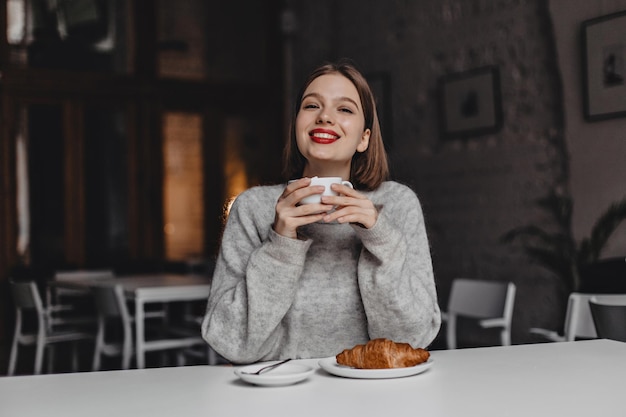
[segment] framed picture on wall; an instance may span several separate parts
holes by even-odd
[[[440,116],[441,136],[445,138],[461,138],[484,135],[497,132],[503,125],[499,70],[497,66],[487,66],[463,72],[450,74],[441,77],[439,83]]]
[[[583,88],[583,99],[584,115],[587,120],[594,121],[626,116],[626,11],[624,11],[584,21],[582,26]]]

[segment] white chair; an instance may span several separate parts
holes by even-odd
[[[516,286],[511,282],[479,280],[463,278],[457,278],[453,282],[446,312],[442,312],[442,318],[446,323],[447,349],[455,349],[457,345],[457,317],[460,316],[478,319],[478,324],[483,328],[500,328],[500,339],[503,346],[511,345],[511,331],[512,317],[515,300]]]
[[[134,325],[135,319],[134,314],[130,311],[121,285],[112,286],[108,285],[94,285],[92,289],[98,313],[98,329],[92,364],[92,370],[97,371],[101,369],[101,356],[122,356],[122,369],[129,369],[134,350]],[[186,326],[176,326],[166,320],[159,314],[145,315],[145,319],[158,318],[158,324],[152,325],[152,332],[160,337],[149,341],[151,347],[147,350],[154,351],[179,350],[189,348],[193,346],[207,346],[200,334],[200,329]],[[111,321],[117,322],[118,327],[121,323],[121,340],[110,340],[107,334],[107,328]],[[179,364],[185,364],[180,353],[177,357]],[[166,336],[168,339],[159,339]]]
[[[92,334],[74,329],[59,330],[50,320],[50,313],[42,301],[36,283],[32,281],[24,282],[15,282],[11,281],[10,285],[16,310],[16,318],[14,336],[11,348],[8,371],[8,375],[14,375],[17,363],[19,345],[29,346],[36,345],[34,368],[34,374],[41,374],[45,348],[52,344],[64,342],[76,342],[80,340],[93,339]],[[36,317],[35,331],[29,332],[25,329],[24,317],[29,311],[34,313]],[[75,344],[72,360],[74,370],[77,370],[77,352]],[[52,361],[49,357],[51,367]]]
[[[96,371],[100,370],[101,364],[101,356],[122,356],[122,369],[129,369],[132,353],[133,340],[132,323],[133,319],[128,310],[122,288],[119,284],[112,287],[108,286],[96,287],[92,288],[98,313],[98,328],[92,364],[92,370]],[[111,320],[118,321],[122,328],[121,341],[112,342],[107,340],[107,325]]]
[[[210,365],[216,365],[222,363],[229,363],[207,344],[206,345],[198,344],[198,345],[182,349],[178,352],[177,363],[180,366],[184,366],[187,362],[186,357],[190,357],[195,358],[201,362]],[[190,324],[192,328],[196,328],[199,334],[201,331],[201,324],[204,316],[194,316],[186,315],[184,318],[186,322]]]
[[[556,342],[569,341],[573,341],[579,339],[593,339],[598,337],[589,306],[589,300],[593,297],[609,302],[613,300],[623,299],[624,295],[610,294],[600,294],[582,293],[574,292],[569,295],[566,311],[564,327],[562,334],[556,331],[548,329],[534,327],[530,329],[530,333],[540,335],[550,341]]]
[[[198,359],[199,363],[211,365],[228,364],[229,362],[224,359],[207,344],[206,346],[197,346],[184,349],[178,352],[177,361],[177,366],[183,366],[187,364],[187,356]]]
[[[92,371],[98,371],[101,367],[101,356],[121,356],[122,362],[121,368],[126,370],[130,368],[131,359],[134,353],[133,348],[133,324],[135,320],[134,314],[129,309],[121,285],[109,286],[93,286],[91,289],[95,301],[97,313],[97,323],[98,323],[94,353],[92,361]],[[107,329],[112,322],[121,327],[121,339],[111,340],[107,334]],[[160,319],[161,324],[160,328],[165,328],[166,324],[166,317],[161,311],[155,311],[145,315],[146,319],[156,318]]]

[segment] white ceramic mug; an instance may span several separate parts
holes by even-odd
[[[342,184],[347,186],[353,188],[352,182],[347,181],[343,181],[341,177],[312,177],[310,185],[312,186],[317,185],[321,185],[325,187],[324,193],[320,194],[316,194],[303,198],[300,202],[300,204],[315,204],[321,202],[321,195],[329,195],[334,196],[339,195],[331,189],[331,184]]]

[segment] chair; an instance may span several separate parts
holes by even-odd
[[[616,296],[609,300],[603,297],[595,296],[589,300],[589,306],[598,337],[604,339],[608,339],[626,342],[626,294],[622,295]]]
[[[132,322],[134,319],[130,314],[127,307],[122,288],[119,284],[112,287],[105,286],[92,288],[98,314],[98,327],[92,365],[92,370],[96,371],[100,370],[102,355],[111,356],[122,356],[122,369],[129,369],[132,352],[133,335],[132,330]],[[122,326],[122,342],[107,342],[107,325],[110,320],[120,321]]]
[[[222,363],[228,363],[225,359],[220,356],[210,345],[206,344],[205,345],[200,344],[182,349],[178,352],[177,359],[177,364],[183,367],[186,363],[186,358],[187,356],[195,358],[209,365],[216,365]],[[201,324],[204,316],[195,316],[187,315],[183,318],[187,323],[191,324],[193,328],[197,329],[198,335],[201,331]]]
[[[98,314],[98,328],[92,364],[92,370],[97,371],[101,369],[101,356],[122,356],[122,369],[129,369],[134,350],[133,338],[134,338],[133,324],[135,320],[134,314],[129,310],[122,286],[118,284],[113,286],[104,285],[92,287]],[[163,351],[171,349],[184,349],[193,346],[206,344],[200,336],[200,330],[191,329],[185,326],[174,326],[167,321],[163,321],[163,316],[158,314],[151,315],[147,314],[144,319],[159,318],[159,325],[154,326],[154,334],[177,336],[177,340],[153,340],[149,342],[152,346],[149,350],[154,351],[159,350]],[[122,325],[121,340],[108,340],[107,329],[112,321]],[[179,364],[182,356],[178,355]]]
[[[447,349],[455,349],[457,345],[457,316],[479,319],[478,324],[483,328],[500,328],[500,339],[503,346],[511,345],[511,330],[512,316],[515,300],[516,286],[510,282],[477,280],[464,278],[458,278],[453,281],[449,300],[446,312],[442,312],[442,319],[447,322]]]
[[[8,375],[14,375],[17,362],[19,345],[35,345],[36,349],[34,367],[34,374],[41,374],[45,348],[49,345],[64,342],[74,342],[87,339],[94,339],[89,333],[73,329],[59,330],[49,321],[50,315],[40,296],[36,283],[32,281],[24,282],[9,281],[16,310],[16,318],[14,335],[10,354]],[[24,315],[30,311],[36,314],[36,326],[34,332],[27,332],[25,328]],[[77,366],[77,356],[76,345],[74,345],[73,358],[74,371]]]
[[[192,357],[198,359],[201,363],[211,365],[225,364],[230,363],[224,359],[207,344],[207,345],[203,347],[199,345],[188,348],[183,349],[178,352],[177,361],[177,366],[184,366],[187,362],[186,356]]]
[[[550,341],[557,342],[568,341],[572,341],[580,339],[593,339],[598,337],[589,306],[589,300],[593,297],[598,297],[605,301],[618,300],[623,299],[624,295],[614,294],[600,294],[582,293],[574,292],[569,295],[568,302],[566,310],[564,327],[562,335],[556,331],[542,328],[530,327],[530,333],[540,335]]]

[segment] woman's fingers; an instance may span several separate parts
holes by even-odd
[[[374,226],[378,217],[378,211],[370,200],[365,196],[357,191],[345,186],[337,184],[335,188],[334,184],[332,189],[342,194],[338,196],[322,196],[322,202],[331,205],[335,206],[335,210],[324,216],[323,221],[328,222],[337,221],[341,223],[356,223],[362,225],[363,227],[370,228]]]
[[[331,222],[336,221],[340,223],[353,223],[361,225],[366,228],[372,228],[376,223],[379,214],[375,208],[369,209],[363,209],[362,207],[352,206],[344,206],[324,216],[322,220],[325,222]]]
[[[336,184],[331,184],[331,190],[336,191],[339,195],[343,195],[355,198],[363,199],[367,198],[362,194],[355,190],[353,188],[343,184],[339,183],[334,183]]]
[[[277,233],[290,238],[297,238],[297,228],[304,225],[320,221],[327,212],[331,210],[334,206],[320,203],[300,205],[299,202],[305,197],[316,194],[321,194],[324,190],[324,186],[310,186],[310,178],[303,178],[289,183],[277,201],[275,212],[275,219],[273,227]]]

